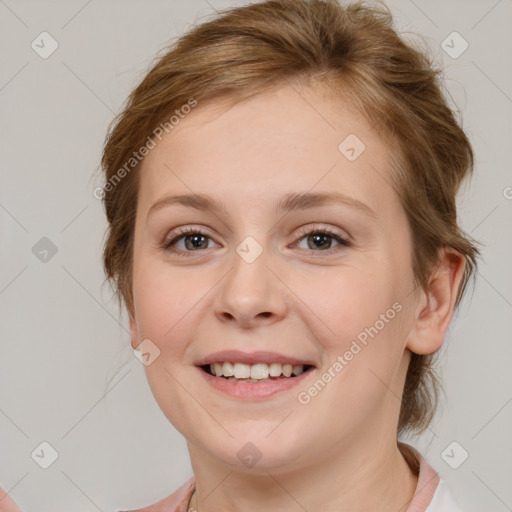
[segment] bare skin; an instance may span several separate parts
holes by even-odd
[[[417,480],[397,448],[396,435],[401,396],[411,351],[427,354],[440,349],[450,320],[464,265],[459,255],[446,252],[429,291],[416,288],[411,263],[411,236],[407,218],[396,193],[390,185],[390,148],[358,113],[324,95],[320,89],[296,89],[285,85],[224,110],[213,104],[200,105],[146,157],[142,169],[135,234],[133,293],[135,310],[131,323],[133,348],[146,338],[158,346],[161,355],[145,369],[151,389],[164,414],[187,439],[196,482],[196,493],[190,505],[201,511],[260,511],[262,496],[268,509],[282,510],[399,511],[412,499]],[[245,351],[268,350],[314,361],[316,366],[299,390],[281,392],[263,400],[243,400],[222,394],[205,382],[194,363],[208,354],[225,348]],[[320,393],[306,404],[298,403],[297,392],[307,390],[349,347],[358,334],[387,313],[394,303],[402,308]],[[283,212],[274,208],[287,194],[339,192],[354,200]],[[171,195],[205,194],[225,203],[220,211],[200,211],[185,205],[167,205],[150,212],[152,205]],[[337,148],[349,134],[355,134],[367,147],[356,160],[350,162]],[[235,249],[250,235],[263,251],[253,262],[247,263]],[[254,467],[245,467],[236,455],[249,442],[263,455]],[[327,229],[351,243],[347,246],[329,237],[315,246],[312,234]],[[179,233],[179,227],[190,227],[193,235]],[[162,243],[174,239],[172,245],[164,250]]]
[[[135,231],[133,287],[135,310],[130,321],[133,349],[147,338],[159,348],[161,354],[145,370],[154,397],[171,423],[186,437],[197,486],[190,505],[201,512],[224,511],[260,512],[263,497],[266,510],[295,511],[405,511],[414,494],[417,479],[398,450],[396,437],[400,400],[411,352],[430,355],[442,346],[464,269],[464,261],[457,253],[445,252],[427,291],[416,287],[411,264],[411,235],[406,215],[391,184],[390,155],[393,150],[358,113],[342,102],[335,103],[319,89],[301,89],[283,86],[224,110],[213,104],[200,105],[149,153],[142,165]],[[275,351],[314,362],[315,366],[300,386],[260,400],[242,400],[221,393],[206,383],[195,363],[212,352],[226,349]],[[292,193],[327,193],[335,191],[352,199],[284,212],[275,209],[276,203]],[[166,197],[179,194],[205,194],[225,203],[223,209],[200,211],[184,205],[170,205],[150,211],[152,205]],[[349,351],[352,343],[368,326],[380,327],[338,373],[333,371],[334,363]],[[351,133],[365,144],[365,150],[352,162],[337,147]],[[263,251],[249,264],[235,249],[250,235]],[[248,442],[256,446],[262,458],[251,468],[243,464],[237,455]],[[198,247],[183,235],[165,250],[162,243],[179,236],[178,227],[200,228]],[[307,390],[328,371],[336,376],[314,397]],[[0,500],[0,512],[20,512],[10,497]],[[348,246],[325,234],[325,229],[349,242]],[[311,399],[306,404],[298,399],[300,391]],[[390,308],[401,306],[390,319]]]

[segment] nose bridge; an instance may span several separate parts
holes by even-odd
[[[222,283],[220,292],[217,296],[215,304],[215,313],[223,320],[230,319],[246,326],[263,319],[273,318],[274,320],[283,316],[286,308],[285,299],[279,286],[279,282],[269,268],[273,267],[271,250],[261,244],[252,236],[247,236],[236,247],[230,260],[231,269]]]

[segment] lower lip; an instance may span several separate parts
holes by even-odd
[[[256,399],[269,397],[280,392],[288,390],[296,386],[308,378],[314,369],[312,368],[295,377],[283,378],[268,382],[256,383],[231,381],[222,377],[216,377],[211,375],[198,366],[198,370],[209,385],[218,390],[232,397],[243,399]]]

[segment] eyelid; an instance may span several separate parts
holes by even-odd
[[[319,233],[325,234],[339,243],[337,245],[326,250],[320,250],[306,249],[297,247],[303,254],[307,252],[307,257],[312,258],[328,258],[332,256],[339,256],[342,249],[347,249],[353,245],[349,236],[340,233],[328,227],[315,225],[302,228],[299,234],[294,236],[296,240],[293,244],[294,247],[299,244],[305,238],[314,234]]]
[[[190,251],[184,251],[180,249],[175,249],[171,246],[189,234],[199,234],[210,239],[216,243],[213,237],[209,234],[205,228],[197,226],[189,225],[177,228],[170,237],[166,236],[164,240],[160,245],[163,250],[172,252],[176,255],[181,256],[190,256],[196,252],[203,252],[206,250]],[[337,232],[329,227],[318,223],[314,223],[300,227],[294,236],[295,239],[293,243],[296,244],[306,237],[316,233],[321,233],[326,234],[338,241],[340,246],[349,247],[353,244],[348,235]],[[311,253],[318,253],[318,256],[331,254],[336,251],[336,247],[325,250],[313,250],[301,249]]]
[[[182,238],[187,235],[194,234],[199,234],[208,238],[214,240],[204,227],[200,226],[186,225],[188,226],[180,227],[176,228],[170,236],[168,235],[166,236],[161,244],[161,247],[168,250],[171,250],[171,244],[175,243]],[[192,251],[184,251],[187,252],[194,252]],[[179,252],[184,252],[182,251],[176,251]]]
[[[321,223],[313,223],[312,225],[310,224],[298,228],[299,232],[294,236],[301,236],[300,240],[305,236],[314,233],[318,232],[328,234],[336,238],[342,239],[347,245],[351,245],[352,243],[351,237],[345,231],[341,232]]]

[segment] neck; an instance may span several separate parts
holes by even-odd
[[[265,496],[265,508],[283,511],[312,510],[334,510],[345,512],[357,510],[362,512],[379,511],[405,512],[414,494],[417,484],[417,478],[400,452],[395,439],[385,442],[375,437],[369,445],[367,441],[361,444],[347,443],[349,447],[342,450],[332,450],[331,454],[318,460],[315,464],[293,471],[261,470],[257,473],[239,472],[231,466],[220,467],[205,463],[209,458],[189,444],[189,449],[196,482],[196,490],[190,504],[197,512],[210,512],[218,510],[233,512],[243,510],[247,512],[261,512],[261,497]]]

